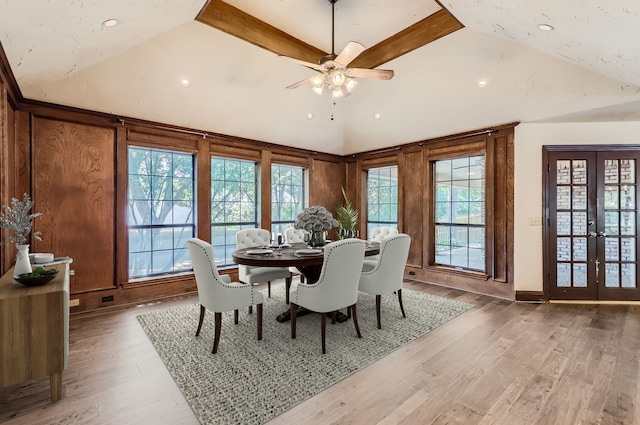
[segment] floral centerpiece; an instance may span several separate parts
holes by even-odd
[[[28,213],[33,206],[33,202],[30,196],[25,193],[23,202],[13,197],[11,202],[11,206],[3,205],[0,211],[0,227],[7,229],[14,233],[8,235],[8,239],[16,244],[18,250],[14,272],[14,276],[32,272],[28,256],[29,245],[28,244],[28,237],[31,232],[32,228],[33,219],[41,215],[41,213]],[[34,239],[41,241],[40,232],[33,232]]]
[[[311,236],[310,244],[313,246],[320,246],[324,244],[324,232],[338,226],[338,222],[326,208],[322,206],[313,206],[305,209],[297,216],[297,220],[294,225],[295,228],[306,230]]]

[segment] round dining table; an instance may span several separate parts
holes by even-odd
[[[319,279],[322,268],[324,257],[324,253],[322,248],[310,248],[304,243],[292,243],[279,246],[275,245],[240,249],[232,252],[232,259],[238,264],[250,266],[267,267],[296,267],[307,280],[308,283],[315,283]],[[366,245],[365,256],[371,256],[379,254],[380,244],[376,242],[366,241]],[[289,310],[276,317],[279,322],[284,322],[290,319]],[[346,316],[341,316],[340,321],[347,320]],[[297,316],[305,313],[298,310]]]

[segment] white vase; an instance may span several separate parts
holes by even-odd
[[[19,275],[32,272],[32,269],[29,257],[29,244],[16,244],[18,250],[14,270],[14,277],[19,277]]]

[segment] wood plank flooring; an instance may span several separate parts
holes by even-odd
[[[476,307],[269,422],[269,425],[296,424],[385,424],[544,425],[583,424],[640,424],[640,307],[635,305],[577,305],[517,303],[426,284],[407,282],[406,288],[473,303]],[[0,389],[0,423],[9,425],[92,424],[198,424],[196,419],[135,318],[137,314],[174,305],[197,302],[197,297],[190,296],[124,309],[74,315],[71,320],[69,365],[63,375],[63,400],[50,403],[48,378]],[[375,337],[374,331],[363,337]]]

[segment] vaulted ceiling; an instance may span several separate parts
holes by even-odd
[[[55,0],[4,1],[0,3],[0,40],[24,98],[81,108],[330,153],[347,154],[397,145],[511,122],[616,121],[640,120],[640,51],[637,41],[640,25],[640,3],[621,0],[475,0],[451,0],[440,3],[433,0],[339,0],[335,5],[335,52],[339,52],[349,41],[357,41],[369,48],[354,61],[353,66],[393,69],[396,77],[387,81],[360,79],[351,97],[333,101],[329,95],[318,96],[306,85],[290,91],[284,87],[311,76],[315,72],[277,55],[283,54],[314,63],[331,49],[331,5],[328,0],[135,0]],[[118,19],[117,27],[102,27],[103,20]],[[538,24],[552,25],[556,30],[543,33]],[[189,88],[180,86],[183,79],[190,80]],[[484,88],[477,87],[480,80],[488,82]]]

